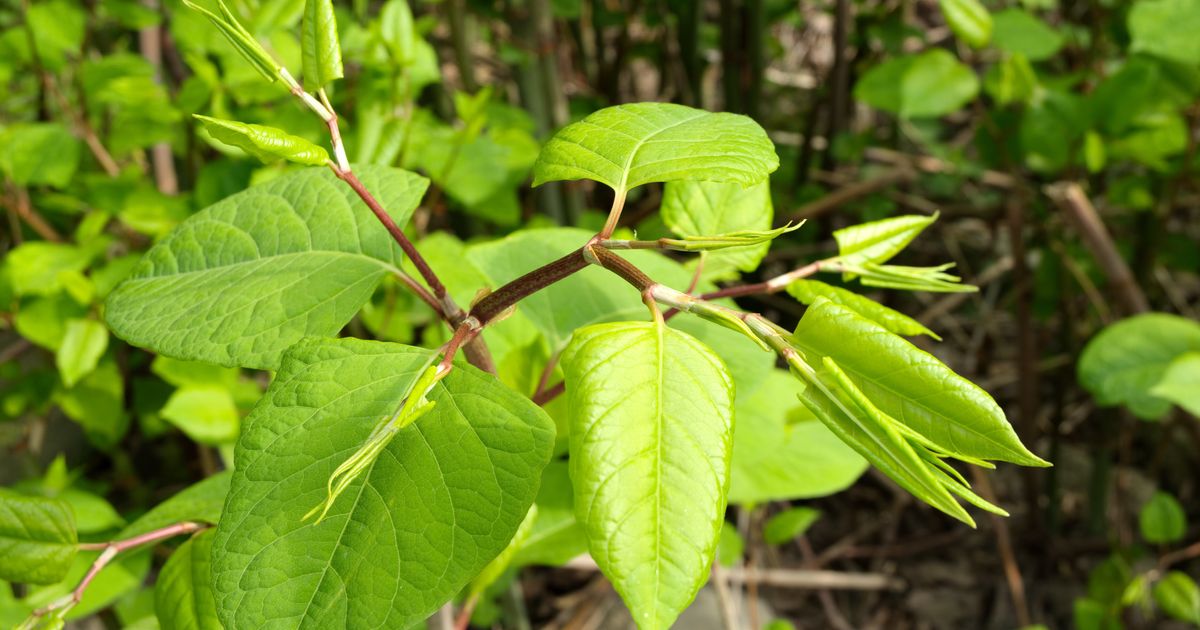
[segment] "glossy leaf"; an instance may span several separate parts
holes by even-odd
[[[305,88],[309,91],[316,92],[335,80],[342,78],[344,74],[336,17],[332,0],[305,0],[302,24],[302,36],[301,45],[303,64],[303,79]]]
[[[217,616],[216,601],[212,583],[211,553],[214,534],[213,530],[206,530],[189,539],[173,552],[158,576],[154,592],[155,609],[161,630],[221,630],[222,626]]]
[[[1151,395],[1173,402],[1195,416],[1200,417],[1200,352],[1187,352],[1174,359],[1168,366],[1162,378],[1150,391]]]
[[[558,131],[544,146],[534,166],[534,186],[557,180],[591,179],[608,185],[620,194],[643,184],[686,179],[734,183],[749,186],[763,181],[779,164],[773,145],[762,128],[749,117],[726,113],[714,113],[669,103],[634,103],[602,109]]]
[[[707,580],[724,514],[732,441],[732,382],[721,360],[696,339],[655,322],[621,322],[591,326],[577,331],[562,358],[570,410],[570,462],[577,515],[585,529],[593,558],[621,595],[641,629],[668,628]]]
[[[0,579],[34,584],[49,584],[59,581],[71,567],[77,551],[77,538],[74,515],[66,502],[57,499],[25,495],[0,487]]]
[[[306,165],[323,166],[330,160],[325,149],[303,138],[289,134],[277,128],[228,120],[223,120],[195,114],[194,117],[200,121],[207,132],[218,141],[241,149],[267,163],[281,159]]]
[[[129,277],[109,296],[104,314],[113,333],[129,342],[174,357],[233,366],[274,369],[283,351],[305,336],[329,336],[337,333],[369,298],[382,276],[397,268],[404,255],[366,206],[329,172],[314,169],[287,175],[231,196],[191,217],[147,253]],[[362,166],[355,171],[399,225],[405,223],[424,192],[428,181],[406,171]]]
[[[821,515],[820,511],[812,508],[804,507],[794,507],[774,515],[765,523],[763,531],[763,538],[768,544],[779,545],[789,542],[804,534],[808,529]]]
[[[1153,587],[1153,596],[1159,607],[1170,617],[1200,626],[1200,588],[1191,577],[1181,571],[1170,571]]]
[[[1200,42],[1194,35],[1200,27],[1200,6],[1190,0],[1144,0],[1133,4],[1128,13],[1128,24],[1132,51],[1147,53],[1184,64],[1194,65],[1200,62]]]
[[[945,453],[977,460],[999,460],[1030,466],[1048,465],[1022,445],[1001,409],[987,392],[955,373],[942,362],[876,323],[832,302],[821,300],[807,309],[791,340],[812,361],[820,357],[832,357],[869,399],[884,413],[911,429]]]
[[[683,180],[668,182],[665,187],[660,211],[664,222],[675,234],[685,237],[713,236],[744,231],[770,231],[774,213],[771,200],[769,183],[765,181],[748,188],[735,184]],[[707,254],[706,261],[729,266],[742,271],[750,271],[756,268],[769,249],[769,241],[755,245]]]
[[[940,340],[939,336],[915,320],[901,313],[851,291],[813,280],[798,280],[788,285],[787,292],[801,302],[810,306],[821,297],[846,308],[894,333],[907,336],[924,335]]]
[[[1124,405],[1142,419],[1158,419],[1169,411],[1171,402],[1152,393],[1153,388],[1162,380],[1172,362],[1184,353],[1200,351],[1200,324],[1180,316],[1158,313],[1149,313],[1125,319],[1107,327],[1089,341],[1080,356],[1077,368],[1078,380],[1096,399],[1101,406]]]
[[[1154,493],[1150,500],[1144,505],[1139,513],[1139,525],[1142,536],[1148,543],[1163,544],[1179,542],[1185,536],[1187,528],[1186,515],[1182,506],[1174,497],[1167,493],[1159,491]]]
[[[991,37],[992,25],[992,17],[988,10],[977,0],[939,0],[939,5],[948,25],[957,37],[974,48],[981,48],[987,44]]]
[[[225,627],[354,628],[407,627],[425,618],[455,594],[507,545],[533,502],[541,470],[551,455],[554,424],[536,405],[470,366],[459,365],[427,395],[435,408],[413,424],[399,431],[368,470],[355,480],[318,525],[303,521],[305,513],[324,499],[329,475],[364,444],[379,422],[395,414],[403,396],[432,357],[429,350],[378,342],[308,339],[292,347],[262,401],[247,418],[235,455],[237,464],[230,494],[214,540],[213,569],[219,612]]]
[[[847,264],[884,263],[900,252],[927,227],[937,220],[937,214],[931,216],[907,215],[865,223],[837,230],[833,234],[838,244],[839,259]]]
[[[64,385],[70,388],[95,369],[108,344],[108,330],[99,322],[88,319],[74,319],[67,322],[62,344],[56,354],[56,363]]]
[[[756,380],[761,385],[752,391],[743,386],[740,373],[731,367],[738,384],[735,408],[735,427],[729,499],[731,503],[758,504],[779,500],[821,497],[847,489],[866,469],[867,463],[861,456],[830,432],[796,397],[804,387],[785,371],[772,368]]]

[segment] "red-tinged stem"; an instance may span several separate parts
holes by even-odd
[[[506,284],[481,299],[471,310],[470,315],[475,317],[481,325],[486,325],[503,314],[511,307],[524,298],[587,267],[589,263],[583,255],[583,248],[579,248],[552,262],[533,270]]]
[[[561,381],[556,384],[540,392],[533,397],[532,401],[540,406],[544,406],[554,399],[565,392],[565,382]]]

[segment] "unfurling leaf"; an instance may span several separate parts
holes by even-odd
[[[306,0],[304,8],[302,24],[302,36],[303,80],[305,88],[313,93],[322,89],[332,81],[342,78],[344,74],[340,44],[334,8],[332,0]]]
[[[861,283],[865,286],[913,291],[941,292],[956,293],[974,292],[979,289],[973,285],[961,284],[960,277],[944,272],[954,266],[952,262],[935,267],[915,267],[864,263],[860,265],[839,265],[845,276],[859,276]]]
[[[676,234],[685,238],[734,233],[759,233],[769,231],[774,217],[769,181],[765,181],[747,188],[735,183],[727,183],[681,180],[666,183],[660,210],[664,223]],[[769,244],[763,243],[706,257],[705,269],[731,268],[742,271],[753,271],[768,251]]]
[[[629,190],[643,184],[687,179],[735,183],[748,187],[762,181],[780,165],[773,145],[763,128],[748,117],[726,113],[715,113],[669,103],[637,103],[605,108],[561,129],[544,146],[534,166],[534,185],[560,180],[590,179],[611,186],[621,197]]]
[[[914,319],[865,297],[848,290],[826,284],[819,281],[801,279],[788,284],[787,292],[805,305],[813,305],[820,297],[847,308],[897,334],[906,336],[919,335],[927,335],[940,341],[940,337]]]
[[[303,138],[289,134],[279,129],[271,127],[213,118],[196,114],[193,116],[201,121],[205,129],[212,137],[221,142],[241,149],[265,162],[270,162],[280,159],[303,164],[320,166],[326,164],[330,159],[325,149]]]
[[[570,411],[570,462],[577,517],[584,526],[593,558],[624,599],[640,629],[667,629],[707,580],[724,514],[732,441],[732,382],[721,360],[708,348],[685,333],[668,328],[661,321],[600,324],[578,330],[562,358]]]
[[[681,251],[713,251],[734,248],[746,248],[766,244],[780,235],[800,228],[802,224],[794,225],[789,224],[772,230],[760,231],[742,231],[706,236],[686,236],[681,239],[661,239],[670,249]]]
[[[860,224],[837,230],[833,233],[839,249],[838,261],[848,265],[859,265],[867,263],[883,264],[900,252],[918,235],[939,218],[936,214],[931,216],[915,215],[907,215]]]
[[[210,20],[241,55],[261,74],[269,81],[273,82],[278,79],[281,67],[265,50],[252,34],[241,24],[237,18],[222,0],[217,0],[221,15],[217,15],[190,0],[183,0],[184,4],[193,10],[198,11]]]
[[[0,487],[0,580],[35,584],[50,584],[59,581],[71,567],[77,551],[77,537],[74,512],[65,501],[46,497],[28,496]]]

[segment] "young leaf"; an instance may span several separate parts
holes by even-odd
[[[237,438],[239,429],[239,413],[229,388],[215,385],[188,385],[177,389],[170,397],[159,413],[163,418],[180,429],[190,438],[203,444],[217,445],[231,443]]]
[[[1142,508],[1139,514],[1139,524],[1142,537],[1148,542],[1156,544],[1164,544],[1178,542],[1185,536],[1187,527],[1186,517],[1183,507],[1174,497],[1167,493],[1159,491],[1154,493],[1151,499]]]
[[[585,529],[593,558],[621,595],[641,629],[668,628],[707,580],[724,514],[732,438],[732,383],[721,360],[700,342],[659,322],[621,322],[591,326],[577,331],[562,357],[570,411],[570,462],[577,515]]]
[[[895,421],[882,411],[860,390],[831,357],[823,357],[820,369],[802,368],[793,363],[791,367],[805,383],[806,387],[800,398],[804,405],[839,438],[857,451],[873,465],[914,496],[947,514],[972,526],[974,522],[938,479],[933,468],[923,459],[895,425]]]
[[[1200,627],[1200,588],[1192,578],[1186,574],[1179,571],[1170,571],[1153,587],[1153,595],[1155,600],[1164,613],[1173,618],[1185,621]]]
[[[174,357],[233,366],[275,369],[284,350],[305,336],[334,336],[370,297],[382,276],[398,268],[404,254],[365,205],[328,171],[313,169],[290,174],[229,197],[195,214],[147,252],[131,275],[108,298],[104,315],[113,333],[131,343]],[[412,173],[379,167],[358,167],[356,171],[397,223],[403,226],[423,195],[428,181]]]
[[[190,0],[182,0],[186,6],[204,15],[248,62],[265,78],[271,83],[278,79],[281,67],[263,48],[256,39],[239,21],[229,8],[225,4],[223,0],[217,0],[218,5],[221,15],[217,15]]]
[[[819,299],[823,298],[853,311],[863,317],[873,321],[891,332],[904,336],[925,335],[940,340],[939,336],[915,320],[901,313],[851,291],[813,280],[796,280],[787,286],[787,292],[801,302],[810,306]]]
[[[818,357],[832,357],[867,398],[885,414],[911,429],[947,454],[982,460],[999,460],[1030,466],[1049,465],[1022,445],[1001,409],[985,391],[957,374],[939,360],[874,322],[830,301],[820,299],[805,312],[791,340],[813,361]]]
[[[88,319],[73,319],[68,322],[62,344],[56,354],[56,363],[64,385],[70,389],[95,369],[108,344],[108,331],[101,323]]]
[[[841,265],[844,277],[860,276],[860,283],[866,286],[912,291],[943,292],[957,293],[974,292],[979,289],[972,285],[962,284],[959,277],[946,273],[955,264],[949,263],[934,267],[917,267],[864,263],[860,265]]]
[[[947,23],[956,36],[972,47],[979,48],[986,46],[991,36],[992,26],[992,18],[987,9],[977,0],[939,0],[939,4]]]
[[[661,210],[662,219],[675,234],[684,237],[702,237],[747,231],[770,231],[773,215],[769,183],[765,181],[747,188],[734,184],[684,180],[668,182],[664,188]],[[743,271],[750,271],[756,268],[769,249],[769,243],[765,241],[759,244],[708,256],[708,261],[725,265]]]
[[[389,417],[430,359],[432,351],[393,344],[352,340],[307,339],[290,348],[269,390],[247,419],[236,449],[232,488],[213,543],[213,575],[220,617],[226,628],[254,628],[270,625],[293,628],[364,627],[408,627],[423,619],[456,594],[511,540],[536,495],[538,476],[550,457],[554,435],[553,423],[539,407],[473,367],[458,364],[427,396],[435,405],[431,412],[397,433],[374,463],[348,487],[319,525],[303,521],[306,512],[326,498],[329,475],[365,443],[381,418]]]
[[[1150,394],[1175,403],[1193,415],[1200,418],[1200,352],[1188,352],[1178,356],[1168,366],[1161,380],[1150,390]]]
[[[324,148],[314,144],[303,138],[289,134],[277,128],[220,119],[194,114],[195,118],[201,121],[205,129],[212,137],[221,142],[241,149],[267,163],[280,159],[303,164],[321,166],[330,160]]]
[[[837,230],[833,233],[839,248],[839,261],[847,264],[856,265],[867,263],[884,263],[900,252],[918,235],[927,227],[937,220],[938,214],[932,216],[906,215],[857,225]]]
[[[158,577],[154,592],[155,611],[161,628],[165,630],[220,630],[222,626],[217,616],[216,602],[212,584],[211,553],[214,534],[213,530],[206,530],[189,539],[173,552]]]
[[[761,385],[753,391],[743,388],[739,379],[735,404],[735,433],[728,498],[731,503],[765,503],[769,501],[821,497],[846,489],[866,470],[867,462],[837,437],[795,398],[804,387],[785,371],[773,368],[759,379]],[[730,367],[737,380],[741,377],[737,370]]]
[[[1158,419],[1169,411],[1171,402],[1151,392],[1162,380],[1172,362],[1185,353],[1200,351],[1200,324],[1179,316],[1160,313],[1151,313],[1132,317],[1108,326],[1087,343],[1078,361],[1077,372],[1079,382],[1095,397],[1098,404],[1105,406],[1123,404],[1139,417],[1145,419]]]
[[[306,0],[303,14],[301,43],[303,63],[303,80],[305,88],[311,92],[316,92],[335,80],[343,78],[343,68],[340,44],[334,8],[332,0]]]
[[[749,117],[726,113],[714,113],[669,103],[635,103],[605,108],[559,130],[543,148],[534,166],[534,186],[557,180],[591,179],[612,187],[619,196],[642,184],[686,179],[735,183],[746,186],[759,183],[779,166],[773,145],[762,128]]]
[[[28,496],[0,487],[0,579],[33,584],[50,584],[59,581],[71,567],[77,551],[77,538],[74,515],[69,505],[63,501],[46,497]]]
[[[768,544],[779,545],[789,542],[804,534],[808,529],[821,515],[820,511],[812,508],[804,507],[794,507],[771,517],[764,526],[763,537]]]

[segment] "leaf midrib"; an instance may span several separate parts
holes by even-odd
[[[706,116],[711,115],[707,111],[699,111],[698,114],[657,129],[636,142],[630,153],[622,170],[622,174],[621,179],[616,189],[616,193],[627,192],[628,176],[632,169],[634,161],[638,153],[645,144],[655,137],[665,132]]]

